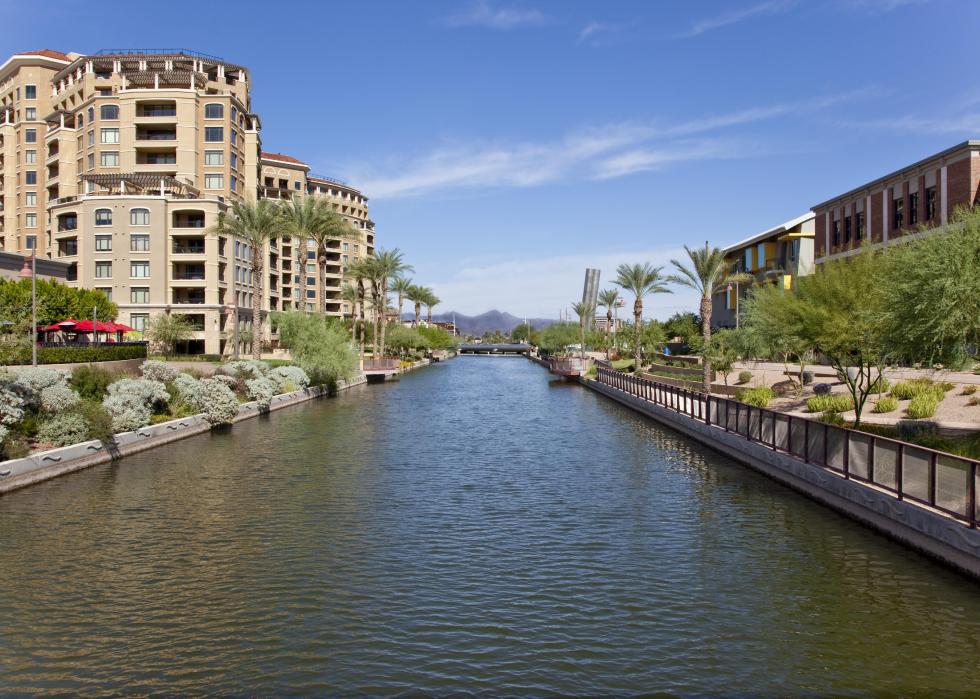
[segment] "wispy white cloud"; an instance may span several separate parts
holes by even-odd
[[[570,132],[555,140],[538,142],[448,143],[420,156],[382,164],[377,162],[369,169],[350,168],[353,178],[376,198],[412,197],[439,191],[494,187],[530,187],[568,179],[610,179],[692,160],[741,157],[760,151],[756,143],[749,150],[741,139],[723,132],[727,129],[790,115],[810,114],[841,102],[876,93],[870,89],[787,103],[757,107],[693,119],[681,123],[627,122]]]
[[[688,38],[698,36],[707,32],[718,29],[762,16],[778,14],[790,10],[797,4],[797,0],[765,0],[767,1],[737,9],[701,20],[693,24],[689,30],[680,34],[680,38]]]
[[[623,38],[623,33],[634,26],[634,23],[614,23],[597,21],[593,20],[584,25],[580,31],[577,37],[576,43],[596,47],[604,45],[616,40]]]
[[[580,300],[584,271],[588,267],[601,269],[601,287],[611,287],[617,265],[626,262],[649,262],[655,265],[669,267],[670,258],[683,259],[684,251],[680,246],[610,252],[596,250],[579,254],[548,257],[516,258],[483,265],[467,265],[453,272],[445,279],[434,279],[431,284],[436,294],[445,301],[445,309],[470,314],[478,314],[495,308],[517,315],[557,319],[560,308],[568,312],[572,303]],[[678,311],[697,310],[698,299],[695,293],[677,287],[672,294],[659,294],[646,298],[644,317],[665,319]]]
[[[913,5],[923,4],[931,0],[841,0],[841,3],[845,9],[852,11],[857,11],[878,14],[882,14],[908,6]]]
[[[446,26],[455,27],[481,27],[499,30],[508,30],[546,24],[550,21],[549,17],[536,8],[526,8],[495,6],[488,0],[478,0],[465,9],[455,14],[442,18],[441,22]]]
[[[947,115],[935,117],[916,115],[910,115],[891,117],[887,119],[862,121],[850,121],[838,122],[843,126],[884,130],[906,131],[923,133],[942,134],[960,134],[965,138],[974,136],[980,129],[980,113],[972,112],[956,115]]]

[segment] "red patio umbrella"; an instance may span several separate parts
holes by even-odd
[[[116,322],[112,322],[113,328],[112,332],[120,332],[124,333],[129,332],[133,332],[136,330],[127,325],[120,323]]]
[[[53,324],[43,329],[44,332],[57,331],[66,331],[70,332],[75,330],[78,322],[72,319],[67,319]]]
[[[101,321],[94,321],[86,319],[78,322],[72,330],[76,332],[80,332],[89,333],[94,331],[97,332],[115,332],[114,324]]]

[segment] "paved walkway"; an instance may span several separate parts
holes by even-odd
[[[938,371],[931,369],[896,368],[884,370],[884,376],[891,381],[918,378],[926,378],[960,384],[980,384],[980,374],[963,371]],[[757,372],[756,379],[753,383],[764,383],[771,386],[775,382],[785,380],[785,366],[778,362],[744,361],[734,363],[733,376],[737,376],[738,371],[745,370]],[[814,373],[816,383],[824,382],[828,379],[837,382],[836,373],[832,367],[825,365],[808,364],[804,369]],[[794,372],[798,370],[798,365],[789,363],[789,371]]]

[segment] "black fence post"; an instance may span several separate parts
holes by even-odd
[[[936,452],[932,452],[931,456],[929,472],[929,483],[928,498],[929,504],[935,506],[936,504],[936,485],[937,477],[938,455]]]
[[[900,441],[896,465],[896,484],[897,496],[899,500],[903,500],[904,460],[904,445]]]

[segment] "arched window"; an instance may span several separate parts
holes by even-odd
[[[224,108],[223,104],[219,103],[210,103],[205,105],[205,119],[219,119],[223,118]]]
[[[149,210],[144,208],[133,208],[130,213],[130,224],[134,226],[145,226],[149,225]]]
[[[94,107],[89,107],[88,112],[88,119],[89,123],[93,122],[95,118],[95,112]]]
[[[112,225],[112,209],[97,209],[95,212],[95,226],[107,226]]]
[[[119,116],[119,106],[112,104],[107,104],[100,107],[100,118],[104,120],[118,120]]]

